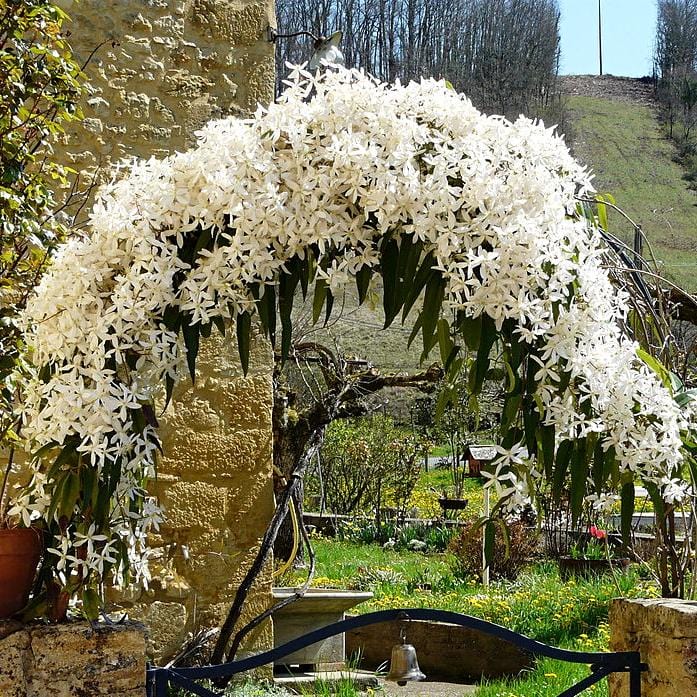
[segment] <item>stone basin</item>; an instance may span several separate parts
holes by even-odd
[[[347,610],[373,597],[373,592],[318,588],[312,588],[300,599],[274,614],[274,648],[312,631],[343,620]],[[345,667],[345,637],[343,633],[328,638],[299,650],[279,660],[276,665],[340,669]],[[273,588],[273,601],[278,601],[292,596],[297,589],[291,588]]]

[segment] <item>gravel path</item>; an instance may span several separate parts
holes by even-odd
[[[476,694],[477,686],[460,684],[435,682],[410,682],[403,687],[399,686],[394,683],[381,683],[384,688],[384,695],[387,697],[460,697]]]

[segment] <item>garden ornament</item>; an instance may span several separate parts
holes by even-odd
[[[400,643],[393,646],[391,652],[390,671],[385,680],[395,682],[400,686],[405,686],[408,681],[420,681],[425,680],[426,676],[419,668],[415,647],[413,645],[406,643],[406,630],[404,624],[400,628]]]

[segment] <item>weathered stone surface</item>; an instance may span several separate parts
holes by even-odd
[[[186,634],[188,615],[186,606],[179,602],[168,602],[156,601],[149,604],[140,604],[133,607],[129,612],[132,618],[139,620],[152,629],[149,633],[146,648],[148,656],[151,656],[155,664],[160,663],[163,659],[176,653],[181,647]]]
[[[193,140],[193,133],[207,121],[233,113],[248,114],[260,103],[269,103],[273,97],[274,46],[266,40],[267,27],[274,22],[274,3],[269,0],[210,0],[141,2],[105,3],[101,0],[83,0],[78,3],[62,0],[73,20],[71,43],[81,62],[102,42],[85,70],[92,87],[84,102],[85,123],[73,132],[65,147],[66,157],[84,171],[105,166],[123,157],[167,154],[182,149]]]
[[[102,695],[112,697],[142,697],[145,693],[145,631],[143,626],[133,623],[109,626],[77,623],[59,625],[23,627],[0,640],[0,694],[4,697],[97,697]]]
[[[618,599],[612,602],[610,609],[611,649],[615,651],[639,651],[643,662],[648,665],[648,670],[642,674],[642,697],[649,697],[697,697],[697,602],[669,599],[640,599],[636,600]],[[615,674],[610,678],[610,693],[612,697],[623,697],[628,694],[628,679],[627,675]]]
[[[150,485],[165,507],[166,517],[159,535],[150,540],[156,548],[151,566],[153,577],[148,592],[113,598],[135,618],[143,620],[150,629],[148,652],[158,663],[173,655],[187,637],[204,627],[222,623],[245,571],[250,567],[273,509],[271,481],[271,359],[269,350],[261,340],[254,344],[249,377],[241,378],[234,335],[224,339],[216,334],[201,344],[195,386],[186,377],[175,391],[170,409],[160,421],[164,453],[159,468],[158,480]],[[267,608],[271,601],[270,569],[266,569],[253,589],[246,611],[247,620]],[[243,644],[246,651],[271,648],[271,625],[268,621]]]
[[[30,642],[28,633],[9,626],[9,623],[2,623],[0,635],[5,634],[0,641],[0,694],[4,697],[25,697],[27,689],[25,663],[28,655]]]

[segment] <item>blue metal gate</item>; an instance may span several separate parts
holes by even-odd
[[[591,673],[587,677],[560,693],[557,697],[573,697],[613,673],[629,673],[629,697],[641,697],[641,672],[647,668],[641,662],[639,652],[619,652],[603,653],[566,650],[544,644],[500,626],[474,617],[448,611],[416,608],[387,610],[370,613],[347,619],[308,633],[272,650],[257,655],[223,664],[199,667],[177,668],[164,668],[152,667],[148,669],[147,697],[167,697],[169,685],[177,686],[199,697],[222,697],[222,693],[212,692],[195,681],[224,679],[278,660],[300,649],[335,635],[357,628],[385,622],[404,620],[429,620],[449,623],[476,630],[510,642],[535,657],[546,657],[572,663],[589,664]]]

